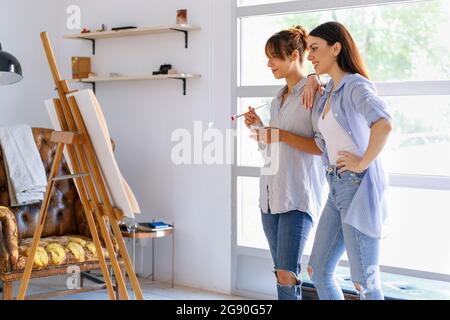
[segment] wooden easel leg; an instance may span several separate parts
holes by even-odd
[[[91,176],[87,176],[85,181],[86,181],[88,188],[92,197],[93,205],[96,208],[93,210],[96,215],[101,234],[103,238],[116,279],[117,284],[120,295],[121,296],[116,298],[128,299],[128,295],[125,281],[120,272],[120,268],[116,254],[111,241],[110,235],[103,217],[97,208],[100,208],[100,204],[98,200]],[[81,169],[85,172],[89,172],[89,168],[79,146],[75,146],[75,152],[80,162]],[[89,214],[87,214],[88,222],[91,232],[91,234],[98,238],[98,234],[91,210],[89,210]],[[105,260],[104,265],[105,273],[104,271],[105,279],[109,279],[108,283],[111,283],[111,290],[113,291],[112,285],[107,268],[106,262]]]
[[[110,224],[112,228],[114,236],[115,236],[118,243],[119,249],[121,256],[124,261],[126,270],[132,286],[132,288],[136,296],[137,300],[142,300],[144,299],[141,288],[129,256],[124,239],[123,238],[117,220],[113,218]]]
[[[103,215],[105,213],[109,216],[112,225],[116,224],[117,228],[117,221],[111,219],[114,215],[113,209],[110,205],[109,198],[103,183],[103,178],[100,173],[95,153],[89,139],[87,139],[86,143],[80,146],[75,146],[77,156],[80,161],[81,169],[85,172],[90,172],[91,176],[86,177],[87,187],[93,199],[94,205],[96,209],[95,212],[106,247],[110,257],[111,264],[115,274],[117,283],[119,287],[119,291],[122,299],[129,299],[124,277],[121,272],[117,257],[111,241],[110,234],[105,222]],[[75,98],[72,96],[68,98],[69,110],[62,108],[66,114],[70,111],[73,117],[69,120],[75,123],[68,123],[69,127],[77,128],[77,131],[87,136],[87,131],[85,127]],[[101,198],[111,209],[109,213],[104,211],[103,208],[98,199],[96,190],[99,190]],[[115,236],[123,241],[121,233],[120,232],[119,237]],[[123,251],[119,244],[120,254],[122,254]],[[116,240],[120,243],[119,239]]]
[[[120,268],[121,274],[125,275],[125,274],[124,270],[122,266],[120,266]],[[116,281],[116,293],[118,297],[119,295],[117,283]]]
[[[8,281],[7,283],[6,280],[3,284],[3,300],[12,300],[13,298],[12,282]]]
[[[104,219],[106,219],[99,214],[97,214],[97,218],[103,237],[107,250],[109,254],[111,265],[113,269],[115,275],[116,281],[120,295],[119,298],[129,300],[128,292],[127,292],[125,279],[121,271],[120,265],[117,258],[118,255],[114,249],[108,228]]]
[[[82,180],[74,179],[74,182],[77,188],[82,204],[94,244],[96,249],[97,255],[110,300],[114,300],[116,297],[106,262],[106,260],[102,248],[101,242],[98,234],[93,216],[93,210],[90,205],[86,190]],[[82,173],[82,171],[76,157],[77,151],[77,147],[73,145],[67,145],[67,151],[71,160],[73,173]],[[68,129],[68,124],[64,116],[64,112],[61,103],[59,99],[55,99],[54,101],[57,114],[61,125],[65,130]]]
[[[117,297],[114,291],[114,288],[112,282],[111,277],[108,271],[108,267],[106,263],[106,259],[104,255],[101,243],[95,224],[92,212],[90,211],[85,211],[92,238],[93,238],[96,248],[97,254],[104,279],[107,289],[110,300],[115,300]]]
[[[24,300],[30,277],[32,269],[37,248],[39,244],[46,219],[47,212],[50,200],[53,193],[54,183],[53,178],[56,176],[58,168],[62,158],[64,146],[62,143],[58,143],[58,144],[55,156],[49,176],[46,191],[41,207],[39,217],[39,222],[36,229],[33,239],[32,246],[28,256],[27,261],[23,275],[20,283],[19,292],[17,298],[19,300]]]
[[[97,218],[98,223],[109,257],[115,276],[118,289],[120,296],[119,298],[128,300],[128,295],[125,281],[120,271],[120,268],[114,247],[113,247],[109,232],[103,217],[100,211],[100,205],[98,200],[95,195],[93,197],[93,205],[97,207],[94,211]],[[82,170],[89,170],[84,158],[78,148],[75,148],[79,157]],[[92,194],[95,194],[95,191],[91,177],[89,175],[86,180],[88,187],[91,191],[91,195]],[[90,218],[87,219],[92,220],[92,228],[90,225],[91,234],[98,234],[94,220],[92,214]],[[106,274],[107,272],[106,261],[105,263]]]
[[[85,193],[84,186],[82,186],[82,183],[79,183],[80,188],[80,198],[82,199],[82,203],[84,208],[85,214],[93,241],[95,245],[98,259],[107,289],[110,300],[114,300],[116,297],[110,275],[108,271],[108,267],[106,263],[106,259],[104,255],[100,239],[97,230],[95,223],[94,218],[92,211],[89,206],[89,202]],[[74,171],[76,170],[74,167]]]

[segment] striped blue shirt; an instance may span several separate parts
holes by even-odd
[[[370,81],[358,74],[351,74],[347,73],[342,79],[334,91],[332,93],[333,81],[328,82],[323,96],[317,98],[312,118],[316,129],[320,116],[324,109],[328,96],[332,95],[330,112],[332,112],[340,126],[351,136],[361,155],[365,153],[369,143],[371,125],[382,118],[390,120],[391,117],[387,110],[386,105],[378,96],[374,84]],[[343,223],[349,224],[370,237],[379,238],[383,236],[383,226],[386,222],[387,217],[386,193],[388,185],[388,181],[379,156],[369,167],[347,211],[342,215]],[[323,152],[322,161],[324,165],[329,165],[329,163],[325,141],[317,129],[315,133],[315,142]]]
[[[267,213],[269,209],[272,214],[280,214],[295,210],[305,212],[310,215],[314,224],[319,218],[323,200],[322,191],[325,180],[325,173],[320,157],[300,151],[285,143],[277,142],[267,146],[268,153],[275,157],[274,153],[278,153],[278,169],[275,173],[265,174],[261,173],[260,182],[260,196],[259,203],[261,211]],[[307,109],[299,101],[307,78],[303,78],[294,86],[291,94],[286,99],[282,107],[282,95],[288,90],[286,86],[279,91],[276,97],[272,100],[269,126],[281,129],[300,136],[313,138],[316,132],[313,127],[312,116],[313,111]],[[271,152],[274,148],[278,152]]]

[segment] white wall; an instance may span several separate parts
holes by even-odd
[[[4,50],[12,54],[21,62],[24,78],[21,82],[8,86],[0,86],[0,126],[25,123],[35,126],[48,127],[50,123],[43,107],[43,100],[51,95],[54,87],[49,77],[50,73],[45,59],[45,55],[40,42],[39,32],[47,30],[55,30],[56,22],[53,18],[56,7],[53,0],[41,0],[37,1],[21,0],[12,1],[0,0],[0,41]]]
[[[181,82],[173,80],[106,83],[97,85],[97,95],[107,119],[111,135],[116,143],[117,160],[124,176],[135,192],[143,213],[138,219],[146,222],[154,218],[176,222],[175,283],[222,292],[230,292],[231,184],[231,167],[226,165],[208,166],[204,165],[174,166],[170,157],[174,143],[169,140],[174,129],[183,128],[193,131],[193,121],[200,120],[207,124],[213,116],[215,127],[224,130],[229,127],[231,70],[230,47],[230,2],[226,0],[172,0],[163,2],[156,0],[94,0],[67,0],[25,1],[14,2],[18,15],[35,10],[45,2],[45,7],[38,9],[47,14],[28,19],[8,17],[6,25],[0,12],[0,38],[4,43],[4,47],[20,58],[28,81],[11,88],[11,92],[0,87],[1,110],[10,114],[0,124],[23,122],[49,125],[41,102],[52,93],[50,76],[40,48],[39,31],[47,29],[54,47],[63,78],[71,78],[70,56],[87,56],[91,55],[90,42],[62,39],[63,34],[72,33],[66,27],[66,8],[73,3],[81,7],[82,27],[97,29],[103,22],[109,27],[120,25],[155,26],[175,23],[176,9],[187,8],[189,23],[201,26],[202,30],[190,33],[189,49],[184,49],[184,37],[180,34],[167,34],[103,40],[97,41],[97,53],[93,58],[93,70],[100,74],[107,74],[111,71],[129,74],[148,74],[164,63],[171,63],[182,72],[201,73],[202,78],[187,82],[187,96],[182,95]],[[156,243],[156,280],[170,280],[170,239],[158,239]],[[145,248],[145,274],[151,269],[151,246]],[[24,29],[18,36],[8,35],[7,30]]]

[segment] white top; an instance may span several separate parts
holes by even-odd
[[[330,165],[336,165],[337,161],[339,157],[338,152],[342,151],[346,151],[356,155],[361,156],[356,145],[351,137],[342,127],[337,121],[330,108],[328,113],[324,117],[325,107],[324,110],[319,118],[318,125],[319,130],[324,138],[329,160]]]

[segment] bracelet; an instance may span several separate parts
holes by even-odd
[[[310,76],[315,75],[321,86],[325,85],[327,83],[323,83],[321,78],[320,77],[317,73],[311,73],[309,74],[308,74],[306,78],[308,78]]]

